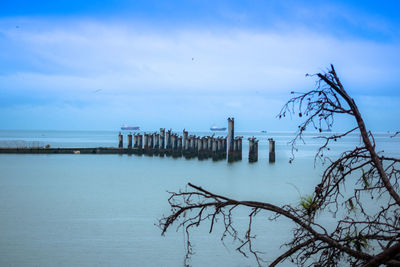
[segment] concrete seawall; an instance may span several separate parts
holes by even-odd
[[[102,147],[96,148],[0,148],[0,154],[58,154],[133,154],[137,152],[135,149],[124,148]]]

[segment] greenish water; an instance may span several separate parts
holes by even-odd
[[[271,133],[261,135],[257,133],[238,133],[246,137],[256,135],[260,140],[259,162],[252,164],[247,163],[247,141],[243,144],[243,161],[234,163],[191,160],[129,155],[14,155],[0,154],[0,266],[182,266],[184,254],[184,237],[182,231],[176,232],[174,227],[162,238],[160,230],[154,225],[161,216],[170,212],[167,202],[168,192],[183,189],[188,182],[201,186],[213,192],[240,199],[265,201],[277,204],[298,203],[299,195],[295,187],[303,194],[311,193],[320,179],[321,167],[313,168],[313,156],[318,143],[311,133],[307,140],[307,145],[302,147],[293,165],[288,163],[290,152],[287,143],[292,136],[287,133]],[[228,239],[224,245],[220,242],[221,228],[219,223],[213,233],[208,235],[208,224],[191,234],[196,253],[192,258],[192,266],[256,266],[255,260],[245,258],[235,251],[235,243]],[[28,143],[37,142],[59,146],[116,146],[118,132],[0,131],[0,144],[6,144],[22,142]],[[280,245],[290,237],[291,223],[283,219],[276,223],[265,222],[265,216],[256,223],[257,243],[260,250],[267,252],[265,259],[273,259],[281,250]],[[386,134],[377,134],[376,139],[381,149],[392,155],[399,156],[399,140],[391,138]],[[270,136],[277,140],[277,162],[269,165],[267,158],[267,140]],[[333,156],[359,142],[358,136],[353,136],[334,146],[330,152]],[[246,210],[239,210],[234,220],[239,229],[245,229],[248,222]]]

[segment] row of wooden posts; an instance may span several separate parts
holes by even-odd
[[[189,135],[184,129],[182,137],[170,130],[165,131],[165,129],[161,127],[160,132],[139,134],[128,134],[128,142],[127,146],[128,150],[132,150],[132,154],[139,154],[165,156],[192,158],[205,159],[211,158],[215,161],[225,159],[227,158],[227,138],[223,137],[205,136],[201,137],[194,135]],[[235,148],[231,156],[232,161],[241,160],[242,156],[242,137],[236,137],[234,141]],[[120,132],[119,137],[119,148],[123,149],[123,136]]]
[[[242,160],[242,136],[234,137],[234,118],[228,118],[228,137],[223,137],[205,136],[201,137],[194,135],[188,135],[188,131],[183,130],[182,137],[170,130],[165,131],[165,128],[161,128],[160,132],[146,133],[128,134],[128,153],[137,154],[153,155],[179,157],[184,157],[188,159],[197,157],[199,160],[211,158],[215,161],[228,158],[228,162],[232,162]],[[258,162],[258,141],[255,137],[249,138],[249,162]],[[275,162],[275,142],[271,137],[269,140],[269,163]],[[118,148],[123,149],[123,136],[120,132]]]

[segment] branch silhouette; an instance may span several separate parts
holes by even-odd
[[[376,146],[374,136],[366,127],[357,105],[344,88],[332,64],[327,71],[309,76],[317,78],[315,89],[305,93],[298,93],[285,104],[277,117],[282,118],[286,115],[304,117],[304,121],[300,124],[294,138],[290,143],[292,150],[291,162],[297,149],[298,142],[304,142],[303,136],[305,131],[310,128],[322,132],[324,127],[332,127],[337,114],[353,117],[355,126],[341,134],[332,134],[318,137],[325,140],[316,153],[315,160],[320,160],[327,166],[323,173],[320,181],[315,187],[313,195],[301,199],[301,206],[286,205],[280,206],[265,202],[237,200],[210,192],[189,182],[185,191],[171,192],[168,201],[171,207],[171,214],[160,219],[159,224],[163,235],[175,222],[178,227],[183,227],[187,235],[185,265],[189,265],[189,261],[193,251],[190,241],[190,231],[201,224],[209,223],[211,233],[218,219],[223,222],[224,230],[221,236],[222,241],[226,236],[231,236],[239,243],[237,250],[245,256],[253,255],[259,266],[267,264],[274,266],[288,259],[298,265],[332,266],[346,263],[356,266],[400,265],[400,224],[399,167],[400,159],[385,156],[375,150]],[[263,252],[254,247],[253,220],[256,216],[261,216],[261,211],[273,214],[270,221],[282,216],[295,223],[292,239],[284,244],[289,250],[268,263],[263,257]],[[358,134],[362,141],[359,145],[350,150],[342,152],[338,158],[333,159],[325,154],[331,143],[353,134]],[[233,222],[233,211],[239,207],[248,208],[249,222],[245,233],[240,233]],[[336,218],[335,225],[322,225],[315,220],[323,212],[328,212]]]

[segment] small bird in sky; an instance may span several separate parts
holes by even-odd
[[[102,90],[103,89],[98,89],[94,91],[92,92],[95,93],[96,93]]]

